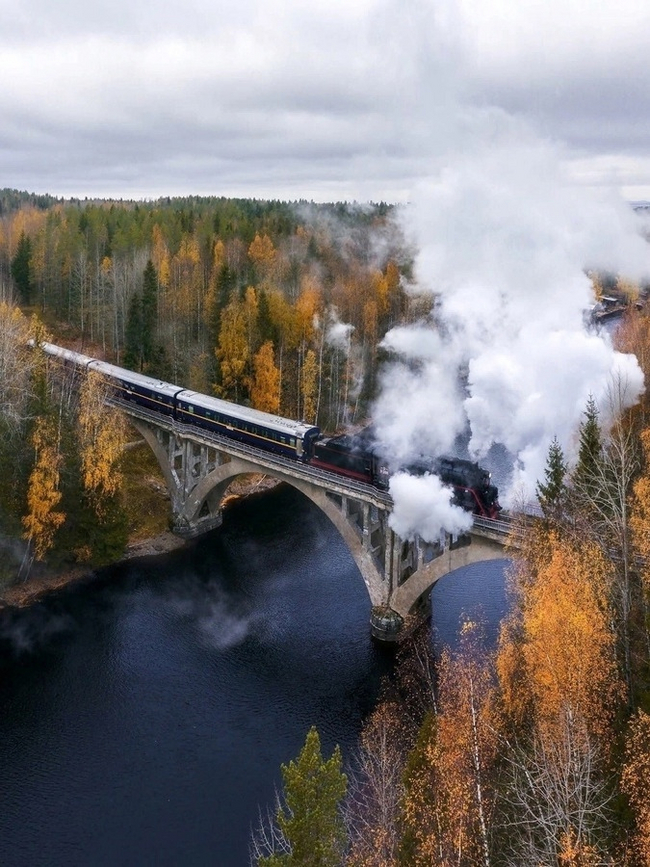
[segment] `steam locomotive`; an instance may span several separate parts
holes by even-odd
[[[98,360],[48,342],[40,343],[41,349],[64,364],[99,373],[109,380],[117,398],[170,417],[181,423],[195,426],[255,447],[369,484],[381,490],[388,490],[390,471],[375,449],[372,428],[368,428],[356,435],[323,436],[318,426],[295,421],[206,395]],[[454,458],[423,458],[401,469],[416,475],[432,472],[453,489],[454,503],[478,515],[494,518],[499,513],[498,490],[490,481],[490,474],[476,463]]]
[[[442,483],[453,490],[453,504],[482,517],[496,518],[501,510],[498,500],[498,488],[491,483],[491,474],[475,462],[453,457],[441,457],[433,458],[422,456],[420,458],[406,463],[398,469],[413,475],[420,476],[430,474],[438,476]],[[372,426],[355,435],[344,435],[316,440],[310,464],[341,473],[384,490],[388,489],[390,474],[389,466],[376,453]]]

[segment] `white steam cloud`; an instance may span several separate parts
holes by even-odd
[[[354,325],[342,322],[335,307],[328,308],[328,322],[326,327],[325,338],[326,342],[332,347],[341,351],[347,356],[350,350],[351,335],[354,330]]]
[[[641,280],[650,273],[650,248],[640,233],[642,226],[627,203],[571,185],[562,173],[559,149],[534,137],[520,125],[502,116],[497,130],[486,127],[479,116],[470,134],[436,177],[418,184],[404,213],[407,232],[418,248],[416,292],[432,294],[432,312],[426,320],[390,331],[382,342],[395,359],[383,371],[380,396],[373,410],[380,448],[395,469],[421,454],[439,455],[454,449],[458,437],[465,438],[470,457],[481,460],[495,443],[504,445],[513,458],[510,491],[500,491],[500,503],[507,505],[510,493],[533,498],[537,481],[542,477],[549,445],[556,435],[569,458],[574,455],[576,431],[590,395],[602,409],[612,388],[625,391],[624,405],[636,403],[645,383],[636,358],[615,351],[608,336],[585,328],[585,311],[595,302],[587,269],[605,269]],[[435,486],[424,496],[421,481],[409,485],[401,477],[390,486],[395,499],[396,525],[408,533],[419,532],[424,537],[449,524],[448,504],[441,503]]]
[[[413,476],[404,472],[399,472],[391,477],[389,489],[394,501],[394,508],[388,521],[391,527],[402,539],[412,539],[416,534],[430,542],[437,541],[443,531],[453,534],[465,532],[472,526],[472,518],[470,514],[451,504],[453,493],[452,489],[443,485],[436,475]]]

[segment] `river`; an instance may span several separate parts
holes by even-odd
[[[374,705],[381,676],[389,670],[392,656],[371,641],[369,631],[370,604],[363,582],[346,547],[328,520],[296,491],[281,486],[261,496],[240,501],[227,510],[223,527],[182,550],[117,565],[20,613],[0,619],[0,863],[9,867],[94,867],[124,865],[243,867],[248,864],[248,839],[260,807],[271,803],[280,779],[280,764],[297,755],[310,725],[317,725],[327,755],[337,742],[348,760],[365,716]],[[492,561],[444,577],[433,591],[434,625],[439,641],[452,642],[461,612],[480,609],[493,637],[505,606],[504,561]]]

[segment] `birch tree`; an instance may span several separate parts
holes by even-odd
[[[34,465],[29,477],[27,496],[27,512],[23,518],[24,536],[33,547],[34,555],[37,560],[43,560],[47,552],[53,545],[55,533],[65,520],[65,513],[56,510],[62,496],[59,486],[62,456],[59,450],[59,438],[55,419],[43,415],[36,420],[31,438],[31,443],[34,450]]]
[[[270,341],[266,341],[253,359],[254,374],[251,389],[251,400],[254,408],[278,415],[280,407],[280,373],[275,364],[274,358],[273,345]]]
[[[17,307],[0,301],[0,417],[10,435],[18,432],[27,412],[27,406],[31,390],[30,385],[30,373],[35,360],[33,351],[26,345],[31,333],[30,324]]]
[[[350,774],[344,812],[351,847],[345,864],[349,867],[392,867],[399,863],[400,825],[401,804],[404,794],[403,774],[406,760],[406,741],[400,705],[392,701],[382,701],[370,716],[362,731],[356,762]]]
[[[102,376],[94,371],[90,371],[81,385],[78,417],[80,453],[83,485],[98,514],[102,513],[105,500],[116,495],[122,479],[118,466],[126,438],[126,423],[123,415],[118,410],[106,406],[105,401],[108,385]]]
[[[626,745],[625,761],[621,781],[622,789],[629,799],[635,822],[635,828],[631,847],[633,864],[643,867],[650,865],[650,802],[648,795],[650,788],[650,715],[640,709],[631,720]]]
[[[549,549],[539,564],[529,563],[529,576],[519,580],[517,605],[502,633],[498,664],[506,716],[511,734],[502,738],[508,769],[503,822],[510,864],[556,865],[562,854],[582,852],[585,860],[600,852],[608,832],[608,805],[611,795],[606,773],[612,742],[614,720],[625,694],[618,672],[609,590],[611,566],[596,545],[586,544],[577,548],[552,533],[547,536]]]
[[[467,619],[462,625],[460,649],[454,655],[446,648],[441,657],[439,667],[438,713],[424,725],[430,736],[415,749],[423,757],[410,765],[406,781],[407,792],[404,800],[405,854],[408,863],[418,867],[434,863],[438,865],[490,865],[492,861],[492,840],[496,793],[495,783],[498,754],[498,738],[501,725],[495,678],[490,657],[482,647],[479,625]]]

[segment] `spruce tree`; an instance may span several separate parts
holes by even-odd
[[[580,427],[580,435],[578,459],[573,475],[573,482],[579,498],[593,503],[596,499],[601,485],[603,452],[602,435],[599,419],[599,413],[594,399],[591,395],[588,400],[584,414],[585,418]]]
[[[143,278],[143,287],[141,301],[141,322],[142,356],[143,362],[146,367],[153,359],[154,353],[154,333],[157,317],[157,302],[158,280],[156,270],[151,259],[149,259],[145,268]]]
[[[547,519],[558,518],[565,499],[567,489],[565,481],[567,466],[562,448],[555,436],[549,447],[544,477],[544,481],[538,483],[536,493],[542,512]]]
[[[125,333],[125,343],[124,366],[129,369],[136,371],[141,371],[143,366],[143,330],[142,299],[140,293],[135,293],[132,297],[128,308]]]
[[[322,758],[319,734],[313,726],[307,734],[305,743],[297,759],[281,767],[284,785],[283,794],[276,816],[277,827],[289,851],[274,852],[267,857],[260,857],[257,861],[258,867],[338,867],[342,860],[346,838],[345,826],[340,809],[340,805],[346,793],[347,779],[341,768],[341,754],[338,745],[328,761]]]
[[[30,239],[23,231],[20,236],[16,252],[11,262],[10,271],[22,303],[26,305],[30,305],[33,285],[32,276],[31,254],[32,252]]]

